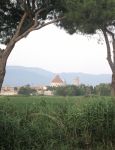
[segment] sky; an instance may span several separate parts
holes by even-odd
[[[97,38],[97,34],[95,37],[89,38],[86,36],[76,34],[72,35],[67,34],[63,29],[60,29],[53,25],[49,25],[37,31],[35,31],[31,33],[25,38],[21,40],[17,43],[10,56],[8,60],[7,65],[12,65],[30,67],[35,67],[44,69],[55,73],[68,72],[79,72],[95,74],[107,74],[111,73],[106,57],[106,47],[104,42],[99,44]]]

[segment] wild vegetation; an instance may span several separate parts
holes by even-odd
[[[101,84],[95,86],[95,87],[82,84],[78,86],[70,85],[63,86],[59,87],[54,87],[48,86],[47,89],[48,90],[52,91],[53,95],[58,96],[89,96],[93,95],[104,96],[110,96],[111,94],[111,89],[110,84],[101,83]],[[20,87],[18,91],[18,94],[21,95],[39,95],[35,89],[28,85],[22,87]]]
[[[0,149],[3,150],[75,150],[73,149],[82,150],[115,150],[115,99],[110,97],[58,97],[40,97],[38,96],[34,97],[30,96],[26,96],[20,97],[22,96],[2,97],[1,95],[0,100]]]

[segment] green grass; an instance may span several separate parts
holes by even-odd
[[[48,97],[44,97],[10,96],[12,97],[1,96],[0,99],[0,150],[114,150],[115,148],[115,98],[107,97]]]

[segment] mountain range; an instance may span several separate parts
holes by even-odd
[[[6,69],[6,73],[4,81],[3,86],[21,86],[29,84],[32,85],[50,85],[51,81],[56,74],[57,73],[55,73],[39,68],[26,67],[20,66],[7,66]],[[109,74],[98,74],[100,75],[94,74],[80,73],[70,72],[66,73],[62,72],[64,73],[58,73],[58,75],[65,80],[67,84],[72,84],[74,79],[77,77],[79,77],[80,81],[81,84],[92,85],[94,86],[99,84],[102,83],[110,83],[111,81],[111,75]]]

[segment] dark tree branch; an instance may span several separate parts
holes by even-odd
[[[35,0],[32,0],[32,11],[36,10],[35,9]]]
[[[107,48],[107,59],[109,64],[112,71],[114,72],[114,65],[112,61],[111,54],[111,50],[108,37],[106,32],[107,31],[103,30],[102,29],[105,40]]]
[[[112,41],[113,53],[113,62],[115,66],[115,34],[106,28],[107,33],[112,37]]]
[[[113,40],[114,38],[114,33],[109,30],[106,28],[106,32],[110,34],[112,37]]]
[[[15,45],[15,39],[20,35],[20,31],[27,16],[26,11],[23,15],[21,20],[19,24],[16,32],[8,44],[5,50],[4,51],[3,56],[7,58],[10,54],[12,50]],[[10,49],[10,47],[11,47],[11,48]]]
[[[31,8],[29,0],[27,0],[27,5],[30,10]]]
[[[39,24],[38,21],[39,14],[46,10],[46,8],[43,8],[39,10],[35,13],[35,22],[33,27],[36,28],[38,25]]]
[[[59,18],[58,18],[52,21],[48,22],[44,24],[39,27],[36,26],[39,25],[35,23],[34,25],[21,35],[16,38],[15,41],[16,42],[25,37],[31,32],[35,30],[38,30],[46,26],[61,20],[65,18],[63,17]]]
[[[39,14],[47,10],[45,9],[47,8],[43,8],[35,10],[35,14]]]
[[[115,64],[115,40],[114,38],[112,42],[113,50],[113,56],[114,66]]]
[[[65,17],[60,17],[62,18],[58,18],[52,21],[45,23],[41,26],[36,28],[35,30],[41,29],[42,28],[50,24],[63,20]]]
[[[19,24],[16,32],[14,36],[15,39],[17,36],[19,36],[20,32],[21,29],[25,20],[27,16],[27,13],[25,12]]]
[[[32,20],[32,12],[29,0],[27,0],[27,10],[26,10],[28,14],[28,15]]]

